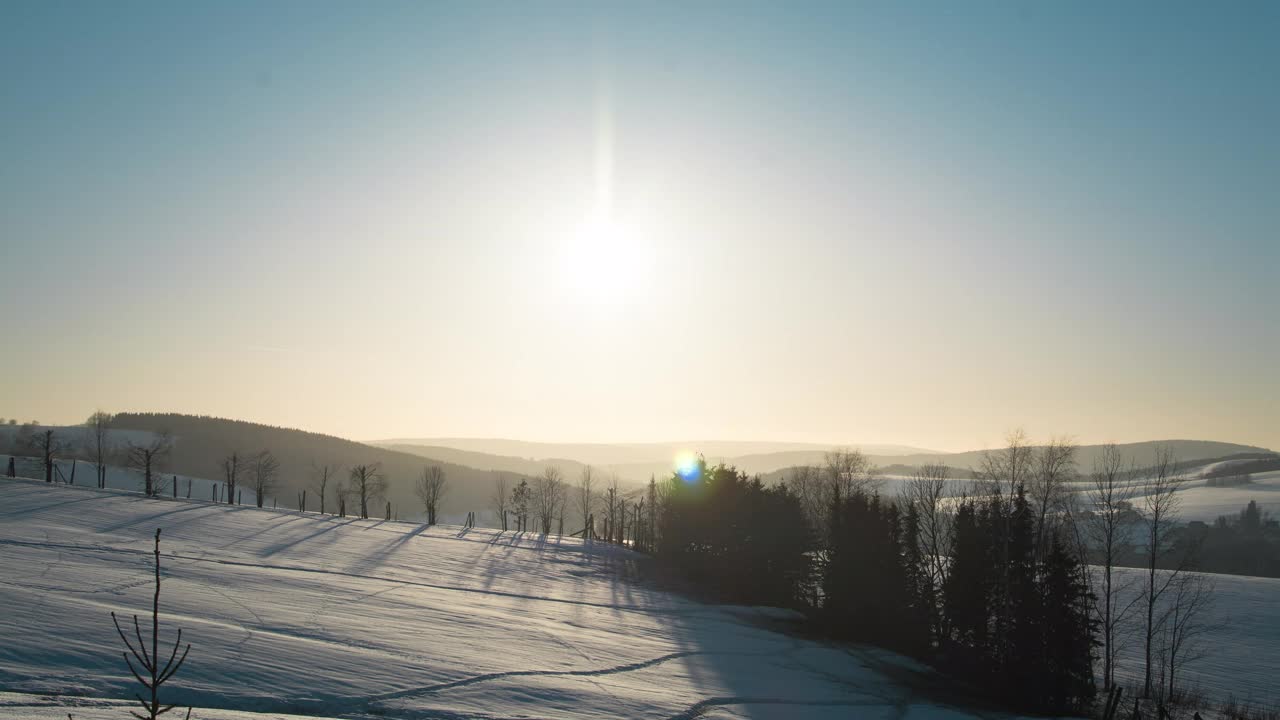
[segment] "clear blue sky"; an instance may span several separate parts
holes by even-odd
[[[95,407],[205,412],[357,436],[472,435],[567,440],[718,438],[894,442],[956,450],[996,443],[1004,429],[1023,424],[1034,437],[1066,432],[1086,441],[1192,437],[1280,446],[1280,4],[1274,3],[391,3],[77,3],[9,1],[0,6],[0,415],[78,421]]]

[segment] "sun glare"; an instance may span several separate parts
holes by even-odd
[[[592,302],[614,302],[637,295],[647,282],[652,268],[653,260],[651,248],[632,228],[602,213],[597,213],[588,218],[571,236],[562,249],[562,268],[564,284],[585,300]]]

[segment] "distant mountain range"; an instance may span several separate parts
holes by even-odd
[[[326,435],[235,420],[176,414],[122,413],[115,416],[114,431],[120,445],[160,432],[172,433],[175,446],[164,470],[189,476],[221,479],[220,460],[233,450],[248,454],[269,448],[281,462],[281,484],[275,495],[281,505],[293,507],[299,490],[313,486],[314,466],[328,463],[342,468],[338,479],[346,479],[346,469],[358,464],[379,462],[390,481],[389,498],[401,518],[417,517],[420,506],[412,490],[416,479],[428,465],[441,465],[450,483],[444,503],[447,517],[488,509],[497,476],[506,476],[512,483],[541,473],[548,466],[556,466],[568,482],[575,483],[586,463],[596,468],[599,487],[615,472],[626,490],[636,489],[651,476],[668,477],[679,452],[700,452],[711,464],[723,462],[772,482],[786,477],[796,465],[821,465],[829,447],[817,444],[725,441],[616,444],[556,444],[497,439],[406,439],[363,443]],[[873,464],[892,474],[906,474],[924,463],[943,463],[961,477],[980,465],[982,452],[941,453],[904,446],[862,445]],[[1272,454],[1265,448],[1229,443],[1189,440],[1130,443],[1120,449],[1140,467],[1149,463],[1158,445],[1168,445],[1179,462],[1195,465],[1229,457]],[[1088,473],[1103,446],[1085,444],[1077,449],[1077,469]],[[0,451],[10,447],[18,427],[0,426]],[[60,428],[62,439],[79,443],[82,428]]]
[[[479,468],[525,474],[538,474],[548,464],[559,466],[566,476],[576,476],[585,463],[604,473],[617,473],[622,480],[633,483],[646,481],[652,475],[660,477],[670,474],[675,456],[681,452],[700,452],[710,464],[724,463],[752,475],[773,475],[801,465],[821,465],[831,446],[799,443],[736,442],[706,442],[619,444],[552,444],[500,439],[433,438],[378,441],[373,444],[393,450]],[[980,466],[983,450],[947,453],[894,445],[850,445],[867,454],[872,464],[894,474],[907,474],[914,468],[929,463],[940,463],[954,469],[954,474],[963,477]],[[1120,448],[1139,467],[1149,464],[1158,445],[1169,446],[1178,462],[1188,463],[1253,453],[1271,453],[1267,448],[1229,443],[1193,440],[1168,440],[1122,444]],[[1088,473],[1100,455],[1102,445],[1082,445],[1075,452],[1078,471]]]
[[[427,457],[444,459],[473,467],[529,474],[540,472],[548,464],[557,465],[567,474],[577,475],[582,466],[589,464],[605,473],[616,473],[623,481],[644,482],[652,475],[661,477],[671,472],[675,458],[682,453],[699,453],[711,464],[726,463],[750,474],[763,473],[795,465],[819,462],[833,446],[814,443],[737,441],[696,441],[645,443],[541,443],[504,439],[440,438],[373,440],[372,445]],[[871,444],[853,446],[878,457],[935,456],[938,452],[910,446]]]

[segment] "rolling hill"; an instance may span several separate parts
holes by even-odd
[[[0,606],[0,718],[98,720],[117,716],[137,687],[124,664],[110,614],[142,614],[151,607],[151,537],[162,528],[161,636],[168,642],[179,627],[192,645],[188,661],[165,689],[164,700],[198,707],[192,717],[243,720],[296,716],[414,720],[477,718],[789,718],[819,720],[851,716],[1001,720],[1010,716],[972,703],[952,685],[912,660],[870,647],[833,645],[786,632],[795,616],[789,611],[704,604],[656,589],[636,578],[642,558],[624,549],[559,537],[302,514],[24,481],[0,480]]]

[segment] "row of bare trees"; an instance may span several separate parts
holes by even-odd
[[[41,465],[45,481],[54,482],[58,460],[86,460],[96,465],[97,487],[105,487],[106,465],[118,455],[119,449],[112,443],[109,433],[111,416],[100,411],[94,413],[86,422],[82,431],[78,432],[66,428],[43,427],[34,422],[23,424],[15,434],[13,444],[16,452],[29,454],[37,458]]]
[[[596,470],[589,465],[582,468],[576,484],[571,486],[558,468],[549,465],[538,477],[515,479],[501,472],[495,474],[491,506],[502,530],[530,530],[529,519],[534,521],[533,529],[544,534],[565,534],[566,514],[573,513],[570,518],[573,535],[580,535],[586,539],[599,539],[619,544],[630,544],[639,549],[651,548],[658,491],[652,478],[648,491],[630,500],[621,491],[618,475],[611,473],[600,488]]]
[[[93,413],[79,429],[44,427],[31,423],[21,426],[15,438],[15,450],[32,454],[40,461],[46,482],[53,482],[58,473],[57,460],[73,460],[73,471],[67,482],[74,482],[74,461],[85,460],[95,467],[95,483],[98,488],[106,488],[108,464],[123,459],[124,465],[142,475],[144,494],[154,496],[164,491],[164,482],[160,474],[164,463],[172,449],[172,437],[166,433],[155,434],[145,441],[131,440],[121,445],[116,443],[112,436],[112,415],[99,410]]]

